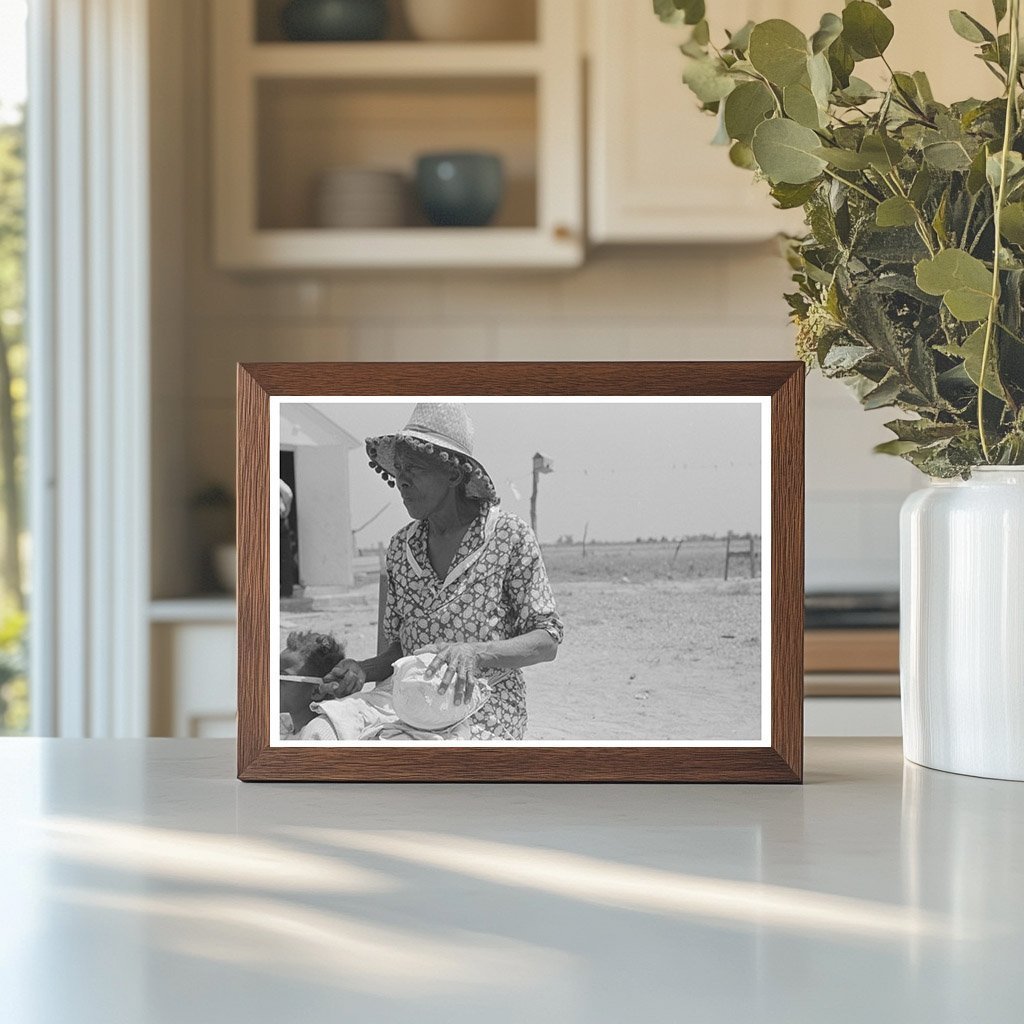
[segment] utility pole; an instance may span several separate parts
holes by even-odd
[[[551,459],[538,452],[533,455],[532,491],[530,511],[531,517],[531,526],[536,537],[537,534],[537,514],[536,510],[537,504],[539,474],[544,473],[549,473],[553,471],[553,464]]]

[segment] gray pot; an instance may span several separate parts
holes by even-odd
[[[416,176],[416,189],[422,207],[429,221],[436,226],[478,227],[488,224],[498,211],[504,194],[504,177],[502,159],[495,154],[476,152],[446,152],[422,155],[417,161]]]
[[[382,38],[387,28],[387,0],[291,0],[281,12],[281,23],[285,38],[295,41],[368,41]]]

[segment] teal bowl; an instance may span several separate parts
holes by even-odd
[[[447,152],[426,154],[418,159],[416,169],[416,191],[425,215],[433,226],[478,227],[487,225],[493,219],[501,204],[504,194],[504,174],[502,159],[495,154],[476,152]]]
[[[293,41],[367,41],[381,39],[386,31],[388,19],[387,0],[290,0],[281,13],[281,25],[286,38]]]

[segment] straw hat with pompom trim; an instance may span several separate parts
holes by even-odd
[[[496,506],[499,500],[493,483],[484,467],[472,455],[474,430],[465,406],[460,403],[417,403],[407,424],[400,432],[367,438],[365,443],[370,465],[391,487],[395,486],[395,452],[398,442],[406,443],[415,449],[465,470],[467,474],[466,491],[468,497]]]

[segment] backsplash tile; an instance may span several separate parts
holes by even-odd
[[[189,275],[187,314],[189,372],[185,385],[189,410],[188,461],[199,484],[219,475],[229,482],[233,472],[234,363],[239,360],[418,360],[793,359],[793,334],[780,293],[788,287],[788,270],[771,247],[711,246],[599,252],[586,266],[569,273],[420,271],[248,279],[217,273],[201,260]],[[888,436],[882,424],[893,415],[890,409],[867,414],[841,384],[812,375],[807,378],[807,583],[814,589],[895,587],[898,574],[898,508],[906,494],[924,481],[902,460],[872,454],[872,446]]]

